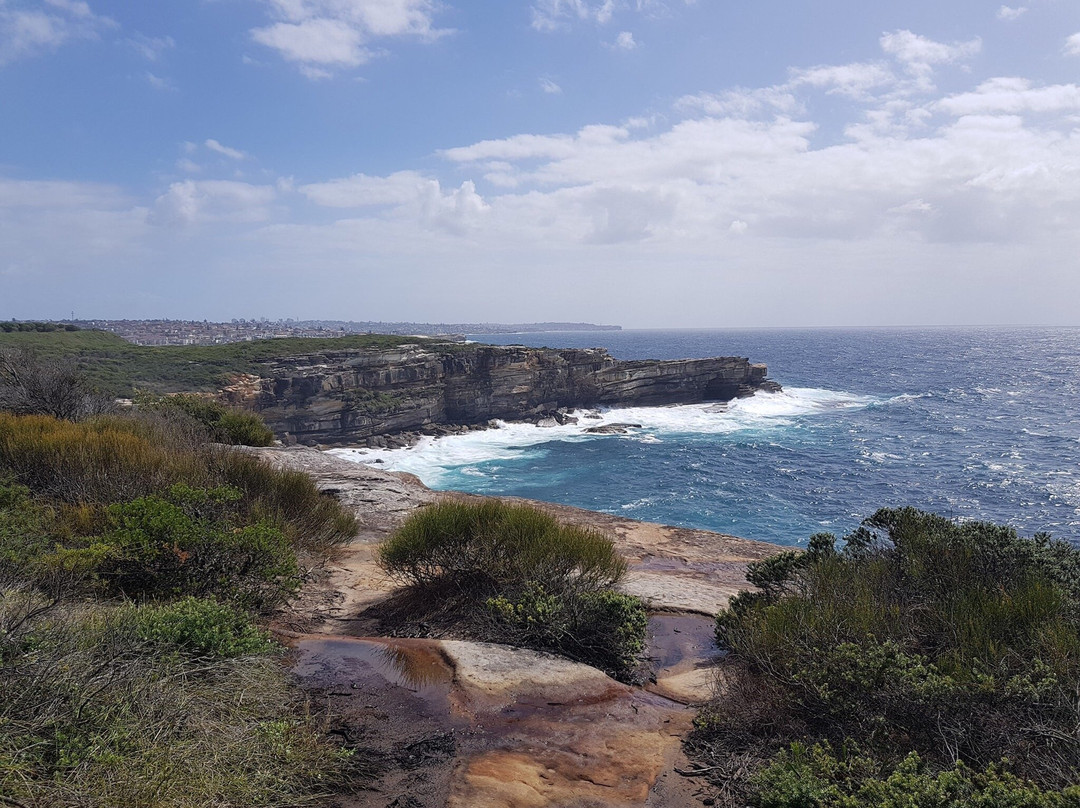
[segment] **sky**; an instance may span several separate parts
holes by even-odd
[[[295,318],[446,322],[588,321],[638,327],[1020,324],[1080,325],[1080,4],[1072,0],[1024,0],[1014,5],[968,0],[521,0],[517,2],[413,0],[0,0],[0,318]]]

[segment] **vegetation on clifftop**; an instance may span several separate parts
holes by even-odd
[[[0,332],[0,349],[29,349],[45,359],[72,358],[91,384],[103,393],[113,397],[132,397],[138,388],[156,393],[216,391],[237,374],[258,374],[264,361],[311,353],[363,349],[389,349],[405,344],[437,344],[441,350],[458,351],[462,346],[427,338],[372,334],[322,338],[284,338],[201,346],[138,346],[105,331],[59,331],[49,332],[27,331]]]
[[[909,508],[878,511],[838,549],[831,534],[814,535],[806,554],[785,553],[752,565],[748,577],[759,591],[739,595],[717,619],[717,639],[730,653],[720,668],[721,696],[700,714],[691,748],[713,768],[711,776],[733,803],[772,808],[887,806],[1056,806],[1080,803],[1080,550],[1042,535],[1026,541],[1009,528],[982,522],[957,523]]]
[[[251,455],[209,442],[205,427],[173,406],[155,412],[83,416],[76,422],[47,415],[0,413],[0,693],[0,803],[17,806],[74,805],[107,808],[147,805],[185,808],[233,805],[292,806],[312,803],[343,779],[352,759],[349,752],[330,742],[305,710],[304,695],[291,682],[277,647],[257,625],[261,615],[290,596],[307,570],[355,531],[355,521],[333,500],[320,494],[306,475],[275,470]]]

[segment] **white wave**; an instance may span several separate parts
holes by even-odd
[[[544,455],[543,445],[553,442],[580,442],[625,437],[644,443],[660,443],[668,435],[719,435],[783,428],[798,419],[863,408],[879,402],[872,397],[817,388],[789,388],[779,393],[760,393],[748,398],[734,400],[721,412],[712,403],[658,407],[634,407],[601,409],[598,418],[586,418],[579,412],[579,423],[542,427],[533,424],[499,422],[498,428],[436,438],[424,437],[415,446],[405,449],[331,449],[330,453],[348,460],[368,464],[379,463],[385,470],[410,472],[431,486],[445,485],[454,474],[476,476],[479,464],[495,461],[523,460]],[[586,429],[616,424],[633,424],[623,436],[588,433]]]

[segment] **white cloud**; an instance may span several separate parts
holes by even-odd
[[[631,31],[621,31],[615,39],[614,47],[618,49],[627,51],[635,49],[638,45]]]
[[[824,89],[828,92],[853,97],[862,97],[870,90],[894,83],[896,79],[892,71],[885,65],[876,63],[854,63],[842,65],[821,66],[791,71],[789,85],[795,87],[806,85]]]
[[[141,34],[137,34],[126,42],[140,55],[148,61],[158,61],[166,51],[175,48],[176,42],[171,36],[157,37],[148,37]]]
[[[542,91],[547,94],[562,94],[562,87],[550,79],[542,76],[539,80],[539,84]]]
[[[155,89],[161,91],[170,91],[176,89],[175,85],[168,79],[159,76],[149,71],[145,71],[144,76],[148,84]]]
[[[223,145],[215,139],[210,138],[203,143],[207,149],[237,161],[247,159],[248,155],[244,152],[240,150]]]
[[[883,34],[880,40],[880,45],[885,52],[895,57],[914,78],[917,88],[924,91],[933,89],[931,76],[936,65],[951,64],[965,60],[979,53],[982,47],[981,39],[977,37],[964,42],[943,43],[918,35],[908,30],[899,30]]]
[[[802,106],[793,93],[791,88],[781,86],[752,89],[738,88],[718,94],[705,93],[685,96],[676,101],[675,108],[680,111],[696,111],[713,116],[756,117],[760,115],[793,114],[802,110]]]
[[[539,0],[531,7],[532,27],[538,31],[549,32],[556,30],[575,20],[580,21],[591,21],[603,25],[611,21],[616,7],[615,0],[601,0],[597,2],[593,0]]]
[[[965,42],[958,42],[950,44],[942,43],[915,34],[908,30],[899,30],[894,32],[883,34],[880,43],[884,51],[893,55],[903,62],[912,65],[951,63],[967,58],[981,52],[981,40],[977,37]]]
[[[1068,37],[1066,41],[1065,52],[1068,55],[1080,55],[1080,31]]]
[[[439,181],[413,171],[403,171],[384,177],[371,176],[360,174],[347,178],[305,185],[298,188],[299,192],[316,205],[332,208],[376,208],[385,210],[393,218],[414,220],[426,227],[434,226],[453,233],[463,233],[476,226],[488,208],[472,181],[465,181],[456,189],[444,192]]]
[[[1024,15],[1030,9],[1026,6],[1010,7],[1006,5],[1002,5],[997,12],[997,19],[1005,21],[1012,21],[1017,19]]]
[[[277,20],[270,25],[253,29],[250,33],[256,42],[276,50],[286,60],[298,63],[302,72],[310,78],[328,78],[334,69],[357,67],[372,59],[378,52],[370,46],[374,41],[395,37],[410,37],[425,41],[432,41],[450,32],[434,26],[435,0],[263,0]]]
[[[1013,77],[1001,77],[989,80],[981,84],[973,91],[946,97],[937,102],[937,107],[953,115],[966,115],[991,113],[1006,114],[1068,112],[1080,112],[1080,86],[1074,84],[1034,87],[1029,80]]]
[[[102,30],[116,27],[116,23],[108,17],[94,14],[87,3],[74,0],[45,0],[44,4],[28,2],[0,2],[0,65],[54,50],[70,41],[96,38]]]
[[[242,223],[263,221],[270,217],[268,207],[277,195],[274,187],[254,185],[242,182],[221,180],[183,180],[170,185],[167,191],[156,199],[147,219],[148,223],[156,225],[190,225],[199,223],[220,222]]]

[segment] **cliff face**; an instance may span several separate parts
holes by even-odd
[[[278,434],[288,434],[302,442],[347,443],[437,424],[480,424],[492,419],[523,420],[565,408],[607,405],[651,405],[728,400],[760,390],[779,390],[779,386],[766,378],[766,367],[735,357],[666,361],[617,361],[601,349],[558,350],[505,346],[447,345],[404,345],[392,350],[350,350],[289,357],[266,362],[264,373],[239,379],[222,392],[228,402],[257,410]]]

